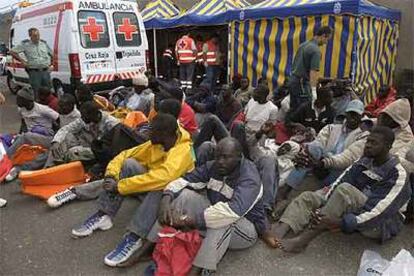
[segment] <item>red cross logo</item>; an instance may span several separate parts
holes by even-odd
[[[186,48],[187,44],[187,42],[186,41],[182,39],[179,44],[179,49],[183,49]]]
[[[122,21],[123,22],[122,25],[119,25],[117,31],[117,33],[122,34],[124,35],[124,39],[127,41],[132,41],[133,39],[133,34],[137,34],[138,33],[136,25],[132,25],[129,18],[123,18]]]
[[[87,23],[89,23],[84,25],[83,24],[82,29],[85,34],[88,34],[91,41],[96,42],[100,40],[100,34],[103,34],[104,32],[104,26],[96,23],[96,18],[94,17],[88,17],[87,19]]]

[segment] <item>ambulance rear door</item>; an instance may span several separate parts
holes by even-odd
[[[115,41],[112,39],[111,30],[111,11],[103,8],[107,1],[96,0],[94,1],[80,1],[80,6],[77,13],[80,42],[79,53],[79,59],[82,75],[82,81],[86,84],[91,84],[111,81],[115,79],[116,70],[114,45]],[[102,6],[98,5],[102,3]]]
[[[135,3],[131,4],[132,9],[121,11],[112,11],[111,17],[112,19],[113,29],[115,36],[114,46],[115,50],[115,57],[117,72],[121,79],[131,79],[139,73],[144,73],[146,69],[145,58],[145,53],[148,47],[144,25],[141,17],[138,12],[138,7]]]

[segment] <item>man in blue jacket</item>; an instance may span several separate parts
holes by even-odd
[[[300,252],[318,235],[327,230],[335,231],[340,230],[346,233],[359,232],[363,235],[383,242],[398,234],[403,224],[403,217],[400,210],[409,200],[411,193],[408,175],[396,157],[390,155],[389,153],[394,141],[394,133],[390,128],[378,126],[372,130],[365,145],[363,157],[351,166],[330,186],[315,192],[305,192],[291,202],[285,211],[275,229],[275,234],[279,240],[281,249],[290,252]],[[289,231],[299,235],[290,239],[283,239]]]
[[[252,162],[242,157],[241,147],[237,140],[229,137],[223,139],[218,143],[215,160],[211,161],[180,178],[170,183],[164,191],[164,195],[160,205],[160,211],[159,222],[163,225],[170,225],[178,229],[198,229],[206,233],[201,247],[193,263],[193,269],[189,275],[197,275],[203,270],[216,270],[218,263],[228,249],[245,249],[253,246],[259,236],[273,247],[273,240],[266,240],[268,226],[261,198],[262,198],[263,188],[258,171]],[[207,190],[207,197],[194,191]]]

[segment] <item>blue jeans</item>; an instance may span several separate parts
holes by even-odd
[[[269,156],[263,156],[255,162],[261,178],[263,185],[263,204],[265,209],[272,210],[274,206],[277,194],[279,183],[279,174],[278,169],[277,162],[276,158]]]
[[[216,86],[217,80],[219,76],[221,67],[218,65],[211,65],[206,68],[206,79],[201,83],[208,86],[211,92],[214,92]]]
[[[140,205],[136,210],[134,215],[128,227],[129,231],[134,233],[143,238],[146,238],[157,219],[158,209],[163,193],[162,191],[153,191],[153,192],[134,194],[133,196],[142,201]],[[99,210],[112,217],[115,216],[120,208],[125,197],[119,194],[103,191],[98,198],[98,206]],[[134,159],[131,158],[124,161],[120,175],[120,179],[127,178],[146,173],[147,169]]]

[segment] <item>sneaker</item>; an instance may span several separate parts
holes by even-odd
[[[77,198],[77,195],[72,191],[73,187],[71,187],[61,192],[59,192],[51,196],[47,201],[47,203],[51,208],[55,208],[59,207],[64,204],[73,200]]]
[[[0,199],[0,208],[5,207],[7,205],[7,201],[5,199],[1,198]]]
[[[94,231],[98,229],[103,231],[108,230],[113,226],[111,219],[108,215],[102,215],[98,212],[97,212],[86,220],[82,225],[77,228],[73,229],[72,230],[72,234],[76,237],[85,237],[91,235]]]
[[[19,169],[15,167],[13,167],[5,178],[6,183],[7,182],[10,182],[14,180],[18,177],[19,173]]]
[[[118,245],[115,249],[105,256],[104,263],[109,266],[114,267],[115,267],[127,261],[133,254],[135,252],[140,248],[141,248],[143,244],[141,239],[137,236],[135,234],[129,233],[124,236],[124,238]]]

